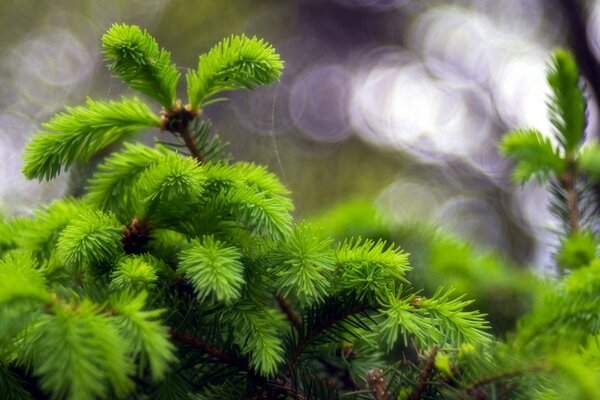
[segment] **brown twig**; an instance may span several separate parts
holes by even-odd
[[[226,352],[211,344],[205,342],[191,335],[179,331],[175,328],[170,328],[171,337],[176,341],[199,350],[218,360],[238,368],[244,371],[250,371],[248,361],[235,355]]]
[[[301,329],[302,323],[301,325],[301,320],[298,314],[294,309],[290,301],[282,294],[280,293],[276,295],[276,299],[280,309],[286,316],[291,325],[298,330]]]
[[[567,194],[566,196],[569,224],[572,233],[579,229],[579,221],[580,217],[579,214],[577,193],[576,189],[577,173],[577,169],[574,155],[569,153],[566,156],[567,165],[565,174],[561,177],[561,183]]]
[[[180,134],[186,146],[194,158],[196,158],[199,162],[204,163],[206,158],[202,155],[200,151],[199,146],[196,140],[191,134],[190,130],[186,128],[181,134]]]
[[[424,366],[419,377],[419,380],[411,398],[413,400],[420,400],[424,394],[427,384],[427,382],[430,378],[433,372],[435,359],[439,351],[439,346],[434,346],[431,350],[424,364]]]
[[[189,128],[190,125],[193,120],[201,115],[202,109],[192,110],[189,105],[182,107],[181,102],[177,101],[176,105],[171,111],[163,110],[161,113],[161,131],[168,131],[175,134],[179,134],[193,157],[202,163],[206,161],[196,140],[193,136]]]

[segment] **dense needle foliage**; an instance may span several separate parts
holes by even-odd
[[[574,64],[567,52],[556,53],[549,80],[555,92],[550,106],[561,147],[556,148],[536,131],[521,131],[506,137],[502,149],[519,162],[517,178],[558,178],[556,189],[567,216],[576,214],[557,259],[565,272],[579,268],[539,302],[506,344],[492,338],[484,315],[472,308],[472,302],[451,288],[439,288],[428,297],[408,282],[409,255],[395,244],[375,238],[354,237],[335,242],[310,223],[293,223],[290,193],[268,169],[251,163],[232,163],[222,156],[223,147],[202,112],[223,92],[271,84],[279,79],[283,65],[274,49],[262,40],[240,36],[228,37],[199,59],[198,70],[187,73],[187,105],[175,96],[180,75],[167,50],[161,49],[151,35],[137,27],[115,24],[103,37],[104,53],[112,71],[129,86],[161,104],[160,113],[135,96],[116,101],[88,100],[85,106],[68,108],[47,123],[26,147],[24,173],[30,179],[50,179],[77,163],[84,163],[111,144],[122,145],[99,165],[81,198],[59,199],[29,215],[0,221],[0,383],[2,398],[107,399],[189,399],[488,398],[524,396],[586,398],[599,394],[595,382],[600,352],[597,337],[600,321],[596,281],[600,283],[593,231],[584,229],[583,209],[571,209],[581,197],[571,198],[581,172],[600,177],[596,145],[580,151],[585,105]],[[150,147],[134,141],[137,133],[157,128],[176,139]]]

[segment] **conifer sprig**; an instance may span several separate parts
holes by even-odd
[[[242,286],[245,282],[243,275],[243,266],[240,260],[242,254],[234,247],[230,247],[210,236],[206,236],[199,240],[194,240],[191,244],[190,248],[180,253],[180,262],[178,271],[184,274],[192,283],[196,291],[199,300],[203,301],[208,297],[229,304],[240,297]]]
[[[124,217],[131,217],[134,212],[140,211],[140,204],[136,204],[136,200],[140,200],[136,196],[135,188],[140,177],[146,169],[157,162],[170,151],[161,145],[151,148],[140,143],[133,144],[125,143],[124,150],[111,155],[99,166],[89,183],[85,200],[93,207],[112,211]]]
[[[66,169],[75,162],[86,162],[96,153],[125,136],[145,128],[160,126],[160,119],[146,105],[136,98],[124,99],[119,102],[113,101],[105,102],[88,99],[87,106],[67,107],[65,113],[60,113],[42,127],[46,130],[35,136],[25,149],[23,173],[30,179],[36,178],[49,180],[55,177],[62,169]]]
[[[102,38],[102,42],[106,59],[109,63],[109,69],[115,73],[132,88],[141,92],[155,99],[168,111],[172,110],[175,106],[176,100],[176,90],[180,75],[175,65],[171,62],[170,53],[163,49],[159,49],[157,42],[146,30],[142,31],[139,27],[122,24],[114,24]]]
[[[112,215],[99,211],[94,212],[90,211],[82,214],[68,224],[61,233],[57,246],[57,252],[64,266],[71,271],[82,271],[89,267],[99,266],[112,260],[122,252],[121,241],[123,234],[122,224]]]
[[[242,36],[232,36],[220,42],[206,54],[200,56],[198,70],[188,72],[186,76],[188,84],[187,89],[191,110],[207,105],[207,100],[220,92],[241,89],[253,89],[261,85],[267,85],[279,79],[283,65],[273,47],[256,37],[250,38]]]
[[[513,179],[518,182],[525,182],[534,176],[540,183],[556,175],[560,175],[566,170],[566,162],[559,152],[554,146],[549,138],[544,137],[541,132],[534,129],[518,129],[503,137],[500,146],[501,151],[504,156],[513,159],[518,162],[513,172]]]
[[[558,139],[567,153],[571,153],[575,152],[584,136],[584,130],[586,126],[586,104],[583,92],[579,83],[579,72],[574,58],[570,52],[561,49],[554,51],[552,60],[548,69],[547,80],[551,90],[551,95],[548,102],[550,120],[556,130]]]

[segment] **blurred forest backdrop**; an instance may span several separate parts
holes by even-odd
[[[69,1],[0,0],[0,203],[7,213],[28,213],[35,205],[74,190],[73,177],[42,184],[25,181],[20,172],[22,147],[43,122],[66,106],[79,104],[88,96],[96,99],[113,98],[129,90],[110,76],[99,54],[101,34],[114,22],[125,22],[146,27],[168,51],[177,65],[196,68],[198,55],[225,36],[235,33],[261,36],[273,44],[287,64],[281,84],[252,93],[240,92],[208,111],[218,134],[231,143],[230,150],[235,158],[269,165],[292,191],[298,217],[312,217],[342,201],[359,198],[375,202],[394,223],[429,222],[520,263],[545,268],[553,250],[552,218],[544,205],[547,191],[533,184],[515,189],[510,180],[510,165],[498,155],[497,141],[505,131],[521,126],[534,126],[549,133],[545,102],[547,91],[544,72],[551,48],[562,46],[574,49],[586,80],[591,103],[588,136],[598,136],[596,92],[600,87],[600,1],[552,0],[76,0]]]

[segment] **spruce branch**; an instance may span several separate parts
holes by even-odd
[[[290,352],[287,361],[288,368],[294,367],[299,357],[306,347],[312,343],[315,339],[326,331],[341,323],[348,318],[354,315],[363,313],[374,310],[373,306],[367,303],[362,303],[352,300],[351,296],[341,296],[338,298],[329,298],[327,303],[321,307],[314,306],[303,319],[303,331],[298,340]]]
[[[555,148],[550,139],[546,137],[540,132],[534,129],[518,129],[505,135],[502,139],[500,145],[501,152],[504,156],[515,160],[517,164],[513,172],[513,179],[519,183],[523,183],[534,177],[541,182],[546,180],[554,174],[561,175],[566,169],[566,162],[561,156],[558,148]]]
[[[253,89],[261,85],[267,85],[279,79],[283,65],[274,49],[262,40],[255,37],[250,39],[243,35],[239,36],[234,35],[220,42],[206,54],[200,56],[198,70],[188,72],[186,76],[188,85],[187,90],[191,109],[195,110],[208,104],[207,100],[220,92],[238,89]]]
[[[105,102],[88,99],[86,107],[66,107],[66,112],[59,114],[47,123],[43,124],[44,131],[37,134],[25,147],[23,172],[28,179],[52,179],[63,169],[67,169],[75,162],[87,162],[94,154],[127,135],[145,128],[160,126],[160,120],[145,104],[136,98],[124,98],[119,102],[113,101]]]
[[[151,35],[136,26],[114,24],[102,38],[102,43],[106,60],[110,62],[109,69],[115,73],[132,88],[152,97],[169,111],[175,106],[176,96],[176,89],[180,74],[170,58],[170,53],[163,49],[159,49],[157,42]]]
[[[228,353],[211,344],[205,342],[193,336],[180,331],[175,328],[171,328],[170,331],[171,337],[176,341],[199,350],[208,355],[220,361],[233,366],[243,371],[249,372],[250,370],[247,359]]]

